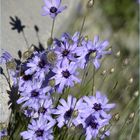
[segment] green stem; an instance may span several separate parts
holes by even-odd
[[[51,32],[51,39],[53,37],[53,33],[54,29],[55,19],[53,19],[52,27]]]
[[[83,19],[83,20],[80,31],[79,36],[79,40],[78,45],[79,47],[80,40],[83,30],[86,18],[86,14]]]

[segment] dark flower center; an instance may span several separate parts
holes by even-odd
[[[93,129],[97,129],[98,123],[97,124],[93,118],[92,121],[91,119],[88,125],[89,127],[90,125]]]
[[[62,73],[63,77],[68,78],[70,75],[70,73],[67,69],[66,71],[62,71]]]
[[[34,133],[38,136],[36,137],[40,137],[43,136],[44,130],[38,130]]]
[[[37,97],[39,94],[40,93],[36,91],[32,91],[31,96],[32,97]]]
[[[23,77],[24,81],[27,81],[32,80],[32,75],[24,75]]]
[[[37,112],[42,113],[44,114],[45,113],[47,109],[43,107],[40,107],[39,111]]]
[[[55,7],[51,7],[50,10],[51,13],[56,13],[57,12],[57,8]]]
[[[73,111],[73,109],[70,109],[67,111],[66,112],[64,115],[65,120],[66,119],[70,119],[72,115]]]
[[[46,64],[44,60],[41,60],[38,65],[39,65],[40,68],[44,68],[45,64]]]
[[[69,54],[69,50],[67,50],[65,49],[62,53],[63,57],[67,56]]]
[[[99,104],[95,103],[93,107],[94,110],[97,111],[102,110],[100,102]]]
[[[96,53],[96,50],[89,50],[88,56],[90,56],[92,54]]]

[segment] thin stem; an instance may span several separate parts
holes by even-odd
[[[54,29],[55,19],[53,19],[52,27],[51,32],[51,39],[53,37],[53,33]]]
[[[26,44],[27,48],[29,48],[29,44],[25,35],[24,31],[22,31],[22,34]]]
[[[93,72],[92,77],[93,78],[92,81],[92,95],[94,92],[94,82],[95,72],[95,68],[93,68]]]
[[[86,18],[86,14],[83,19],[83,20],[80,31],[79,36],[79,40],[78,45],[79,47],[80,40],[83,30]]]

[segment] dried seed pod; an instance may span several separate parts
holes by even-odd
[[[14,59],[12,59],[12,60],[7,62],[6,65],[8,69],[15,70],[16,68],[16,64]]]
[[[113,115],[113,120],[115,121],[119,121],[120,117],[119,113],[117,113]]]
[[[48,52],[47,56],[47,60],[50,64],[54,64],[56,62],[57,58],[57,56],[55,52],[51,51],[49,52]]]

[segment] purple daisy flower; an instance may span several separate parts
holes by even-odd
[[[40,88],[40,85],[39,87],[37,82],[35,85],[30,87],[31,88],[27,87],[29,88],[27,89],[23,92],[20,93],[21,97],[21,98],[18,99],[17,102],[19,104],[23,103],[22,107],[30,107],[36,110],[38,110],[38,109],[40,106],[40,102],[45,99],[48,99],[48,95],[47,97],[46,94],[50,89],[50,87]]]
[[[1,57],[0,58],[0,64],[5,64],[13,59],[11,55],[6,51],[4,52],[3,52]]]
[[[92,114],[85,119],[86,120],[82,122],[84,123],[82,124],[84,129],[85,129],[86,136],[86,140],[91,140],[92,138],[96,138],[98,134],[100,129],[105,126],[109,124],[109,120],[107,119],[101,119],[98,113],[94,113]]]
[[[88,96],[83,97],[84,100],[87,104],[87,113],[88,115],[92,113],[98,112],[103,118],[111,118],[111,115],[109,115],[105,112],[111,111],[110,110],[115,107],[115,104],[108,104],[108,100],[106,96],[100,95],[102,94],[98,91],[97,90],[95,98],[94,96],[92,96],[86,97]]]
[[[63,89],[68,86],[69,87],[73,87],[75,83],[80,83],[80,79],[79,79],[75,76],[79,73],[76,72],[77,67],[75,63],[73,62],[69,63],[69,61],[65,59],[62,64],[61,66],[61,63],[58,63],[56,67],[56,69],[55,67],[52,71],[56,74],[50,79],[55,79],[55,85],[58,85],[58,92],[61,93],[62,93]]]
[[[25,90],[29,88],[31,88],[32,85],[34,85],[34,83],[37,83],[37,81],[38,80],[34,79],[34,74],[30,74],[26,75],[24,74],[20,76],[18,80],[19,91],[23,92]],[[38,82],[38,83],[39,83],[40,82]],[[40,86],[41,86],[41,85],[40,84]]]
[[[79,39],[79,34],[81,33],[77,32],[72,36],[68,33],[64,33],[61,38],[61,41],[64,42],[68,42],[72,44],[73,43],[78,43]]]
[[[109,51],[105,50],[109,44],[110,43],[106,40],[102,41],[104,42],[99,42],[99,36],[95,36],[93,43],[92,41],[88,41],[87,46],[86,44],[87,52],[86,59],[88,62],[91,58],[96,69],[98,69],[100,66],[100,61],[99,61],[103,56],[107,54],[111,54],[111,51]]]
[[[44,0],[45,6],[43,6],[43,11],[42,16],[50,15],[50,17],[54,19],[56,16],[64,10],[66,9],[66,6],[61,6],[61,0]]]
[[[4,129],[0,131],[0,139],[5,136],[7,136],[7,131],[8,130]]]
[[[84,104],[82,99],[79,99],[77,102],[77,99],[73,97],[70,95],[69,95],[66,102],[64,99],[60,99],[60,101],[58,101],[62,104],[60,105],[59,106],[58,104],[57,109],[56,108],[53,112],[58,115],[57,121],[58,123],[58,127],[60,127],[60,129],[63,125],[67,125],[68,127],[72,125],[73,123],[76,126],[80,124],[81,124],[81,120],[80,116],[82,112],[83,108],[85,108],[85,104]]]
[[[57,60],[61,62],[65,61],[65,59],[72,61],[76,60],[75,59],[74,55],[75,53],[75,49],[77,48],[77,44],[76,43],[72,44],[67,43],[69,42],[63,42],[65,43],[61,43],[61,47],[57,46],[56,45],[55,52],[57,55]]]
[[[34,115],[34,116],[39,117],[41,115],[43,115],[46,119],[47,116],[52,114],[52,110],[53,106],[52,103],[52,99],[46,99],[48,100],[44,99],[46,100],[40,102],[40,107],[37,109],[35,114]]]
[[[28,69],[25,71],[26,76],[27,75],[32,75],[33,73],[35,78],[40,80],[41,82],[45,79],[45,75],[49,72],[49,66],[47,62],[47,60],[46,53],[44,52],[42,53],[35,53],[35,55],[32,59],[31,58],[27,64]]]
[[[55,125],[55,121],[52,117],[48,116],[46,117],[48,118],[45,118],[41,116],[40,116],[38,120],[34,120],[34,119],[30,122],[32,123],[28,125],[28,130],[21,133],[21,137],[22,135],[23,139],[28,140],[53,140],[53,134],[52,136],[53,131],[52,127]]]

